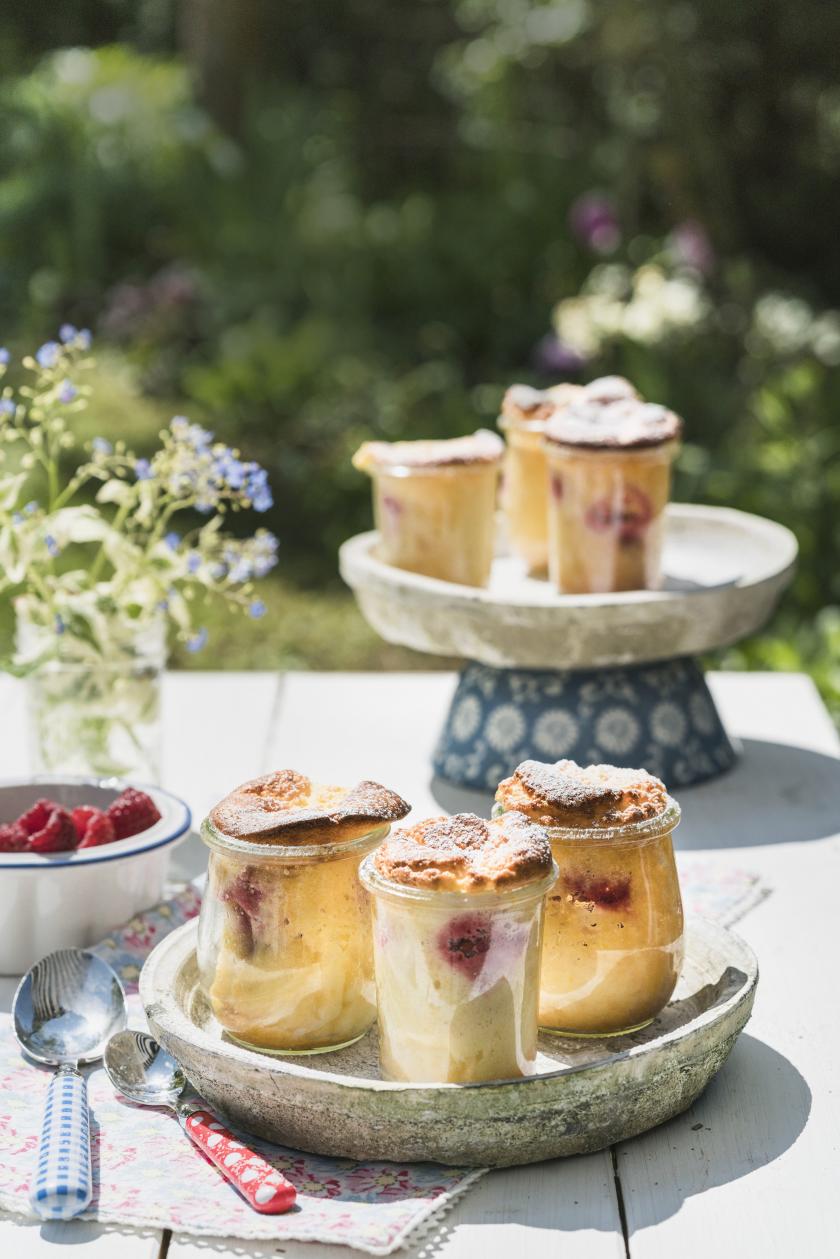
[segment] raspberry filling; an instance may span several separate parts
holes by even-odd
[[[231,919],[237,938],[237,947],[241,956],[250,957],[255,951],[257,918],[264,894],[257,881],[256,867],[246,866],[227,886],[221,893],[220,899],[229,907]]]
[[[586,526],[595,532],[602,533],[610,531],[617,534],[619,542],[627,545],[639,542],[653,517],[651,499],[636,486],[626,486],[619,501],[605,497],[592,504],[588,509],[584,517]]]
[[[394,523],[398,521],[402,514],[404,509],[403,504],[396,498],[390,495],[383,495],[382,500],[382,505],[389,523]]]
[[[472,980],[476,979],[480,973],[484,964],[486,955],[490,947],[492,930],[490,916],[477,913],[465,913],[452,919],[442,927],[437,936],[437,946],[440,952],[449,965]]]
[[[562,500],[564,492],[563,481],[560,475],[556,473],[551,473],[550,484],[552,498],[558,501]]]
[[[601,908],[616,910],[626,908],[630,902],[630,879],[625,877],[591,878],[584,875],[567,875],[563,876],[563,883],[567,891],[575,901],[597,905]]]

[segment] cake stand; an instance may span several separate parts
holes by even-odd
[[[675,788],[701,781],[731,768],[736,755],[709,691],[697,656],[733,644],[762,628],[793,574],[797,551],[795,535],[777,523],[732,509],[676,504],[667,509],[661,590],[560,597],[546,581],[529,578],[520,562],[500,548],[487,589],[466,587],[398,569],[377,558],[378,535],[373,531],[349,539],[339,550],[340,570],[368,622],[387,642],[466,660],[433,758],[438,776],[463,787],[491,791],[524,758],[554,761],[566,757],[582,763],[603,762],[643,766]]]

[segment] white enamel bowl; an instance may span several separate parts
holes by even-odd
[[[190,831],[191,813],[185,802],[158,787],[142,787],[154,800],[162,818],[141,834],[98,847],[50,855],[0,852],[0,975],[22,974],[41,957],[58,948],[89,946],[141,911],[161,900],[171,848]],[[48,797],[70,809],[86,803],[105,809],[128,784],[119,780],[45,777],[41,779],[0,782],[0,824],[14,820],[42,797]]]

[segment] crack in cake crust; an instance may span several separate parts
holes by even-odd
[[[411,806],[394,792],[374,781],[364,780],[351,789],[336,786],[315,784],[295,770],[285,769],[244,783],[226,796],[210,813],[210,822],[217,831],[229,838],[252,842],[279,840],[283,843],[310,842],[329,844],[357,838],[380,824],[396,821],[406,816]]]
[[[377,871],[385,878],[397,883],[428,890],[475,892],[514,887],[542,878],[551,871],[552,859],[546,832],[522,814],[511,812],[489,822],[469,813],[426,819],[409,828],[394,831],[375,852],[374,863]]]
[[[527,760],[519,765],[513,775],[499,784],[496,799],[504,808],[519,811],[543,826],[602,827],[622,826],[649,820],[664,812],[668,798],[664,784],[645,770],[623,768],[605,764],[582,767],[569,760],[561,760],[553,764]]]

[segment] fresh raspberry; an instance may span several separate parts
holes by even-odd
[[[44,826],[30,836],[29,851],[40,853],[58,852],[73,849],[77,846],[77,837],[71,816],[66,810],[56,805],[50,813]]]
[[[478,976],[483,966],[491,941],[491,921],[488,915],[477,913],[464,913],[452,919],[442,927],[437,936],[438,947],[447,962],[454,968],[473,980]]]
[[[88,814],[88,821],[78,848],[83,849],[110,843],[114,841],[116,837],[113,822],[107,814],[97,808],[90,808],[83,810],[74,810],[73,819],[75,826],[77,813],[84,812]]]
[[[94,815],[103,812],[92,806],[81,806],[73,809],[72,814],[72,818],[75,830],[79,841],[83,840],[90,820]]]
[[[29,835],[19,821],[0,826],[0,852],[23,852],[29,847]]]
[[[60,806],[55,802],[45,798],[41,798],[26,812],[17,821],[30,836],[41,830],[46,824],[51,813]]]
[[[161,815],[154,802],[148,794],[129,787],[108,807],[107,814],[113,825],[116,839],[121,839],[135,835],[149,828],[160,819]]]

